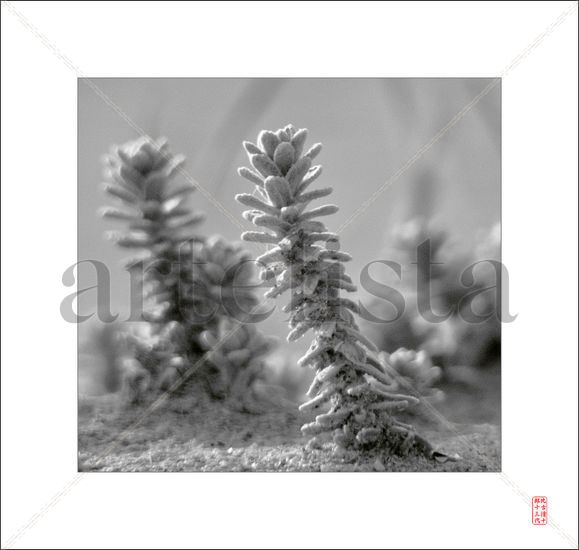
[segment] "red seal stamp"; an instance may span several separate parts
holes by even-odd
[[[532,525],[546,525],[548,518],[548,501],[547,497],[543,496],[532,496]]]

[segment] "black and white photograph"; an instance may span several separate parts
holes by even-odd
[[[79,80],[79,468],[83,471],[500,471],[501,274],[500,257],[500,79],[225,79],[98,79],[91,81],[118,106],[132,124],[112,111],[86,84]],[[441,138],[391,179],[386,177],[405,161],[400,152],[417,147],[472,96],[481,95],[456,133]]]
[[[299,1],[46,2],[2,0],[2,82],[2,381],[2,548],[577,548],[578,487],[578,196],[578,1],[496,2]]]

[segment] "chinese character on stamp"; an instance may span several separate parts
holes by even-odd
[[[548,518],[548,501],[547,497],[543,496],[532,496],[532,525],[546,525]]]

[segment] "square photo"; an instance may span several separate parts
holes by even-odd
[[[501,258],[501,80],[494,78],[98,78],[78,81],[78,259],[64,274],[78,285],[61,312],[78,326],[78,469],[83,472],[495,472],[501,471],[501,324],[509,321],[507,280]]]

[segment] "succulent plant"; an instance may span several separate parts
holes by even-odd
[[[140,402],[148,390],[167,390],[171,389],[180,376],[184,375],[188,365],[183,352],[188,346],[186,329],[175,321],[171,321],[158,330],[127,329],[119,332],[117,336],[122,350],[117,360],[120,368],[122,379],[122,390],[126,400],[130,403]]]
[[[200,334],[207,329],[216,329],[221,318],[243,319],[258,302],[252,283],[255,269],[249,255],[239,243],[231,243],[218,236],[206,238],[193,231],[205,216],[191,211],[186,201],[194,186],[187,184],[178,186],[171,181],[185,159],[171,153],[164,139],[156,142],[148,138],[142,138],[113,149],[107,159],[105,191],[122,205],[104,208],[102,214],[107,218],[123,222],[128,228],[108,234],[119,246],[136,250],[139,254],[126,263],[127,269],[139,270],[142,277],[145,301],[143,318],[153,329],[146,337],[133,335],[128,340],[132,355],[120,361],[127,367],[123,380],[128,387],[131,401],[138,400],[138,392],[153,388],[168,389],[206,349],[200,342]]]
[[[341,296],[341,291],[351,292],[356,289],[343,264],[351,259],[350,255],[339,250],[339,239],[318,218],[335,213],[339,208],[333,204],[310,208],[312,201],[328,196],[333,190],[329,187],[310,190],[310,186],[321,175],[321,167],[311,165],[323,147],[317,143],[304,152],[308,132],[290,125],[276,131],[261,131],[256,143],[244,142],[253,169],[242,167],[238,173],[255,186],[255,193],[237,195],[235,199],[251,209],[243,215],[260,229],[244,233],[243,239],[273,246],[256,260],[262,267],[262,278],[271,282],[272,287],[265,295],[274,298],[289,290],[290,302],[283,310],[290,313],[288,340],[295,341],[311,330],[315,333],[309,351],[298,361],[299,365],[313,367],[317,373],[307,394],[312,398],[301,406],[301,410],[320,411],[314,421],[302,426],[302,432],[318,441],[321,434],[332,433],[335,444],[341,448],[361,450],[375,449],[404,452],[416,447],[431,455],[433,449],[407,425],[396,419],[395,414],[418,400],[414,397],[397,392],[397,382],[370,353],[377,348],[359,331],[355,316],[359,308],[353,301]]]
[[[166,140],[154,141],[148,138],[142,138],[113,149],[107,160],[105,191],[120,202],[123,208],[107,207],[102,210],[102,216],[125,223],[128,229],[107,233],[120,246],[140,252],[126,263],[128,269],[143,268],[147,303],[146,318],[161,325],[170,321],[191,322],[196,320],[187,318],[191,309],[186,292],[187,282],[182,279],[188,275],[188,270],[183,268],[191,259],[190,243],[203,241],[191,231],[203,220],[204,215],[192,212],[185,204],[187,197],[195,188],[189,184],[174,187],[172,179],[184,162],[184,158],[170,153]]]
[[[163,376],[160,371],[168,366],[164,356],[163,346],[171,345],[173,355],[179,356],[173,362],[186,363],[189,355],[196,352],[195,335],[202,330],[202,320],[196,312],[203,310],[205,298],[191,292],[191,267],[194,261],[193,247],[204,240],[193,232],[204,217],[201,213],[192,212],[186,204],[187,196],[196,189],[191,184],[175,185],[172,180],[184,162],[184,157],[172,154],[165,139],[157,141],[144,137],[114,148],[105,159],[105,191],[122,206],[106,207],[102,210],[102,216],[124,223],[127,229],[107,233],[118,246],[136,251],[137,255],[125,263],[128,270],[139,270],[143,286],[144,303],[143,320],[148,322],[161,334],[157,337],[134,346],[149,375],[156,374],[159,385],[165,385],[161,380],[173,372],[173,366]],[[168,345],[167,338],[175,338],[177,324],[183,334]],[[136,367],[129,370],[136,377]]]
[[[499,260],[500,232],[497,225],[489,234],[480,237],[473,251],[462,249],[451,243],[446,233],[437,226],[417,217],[407,222],[395,230],[392,235],[393,246],[392,257],[399,260],[404,268],[402,282],[391,287],[404,295],[406,308],[402,316],[395,321],[387,324],[366,323],[367,329],[382,350],[391,351],[400,347],[425,349],[443,368],[458,365],[482,366],[495,359],[500,342],[500,322],[497,315],[491,315],[487,320],[477,323],[468,322],[464,314],[467,307],[484,313],[496,312],[496,294],[490,291],[496,284],[494,267],[488,264],[476,268],[476,279],[468,288],[461,283],[461,275],[466,268],[484,260]],[[389,297],[386,293],[373,303],[370,309],[373,315],[383,318],[389,317],[385,309],[389,306]],[[427,309],[431,307],[436,315],[451,313],[446,320],[434,323],[420,314],[420,306]],[[419,246],[428,240],[430,245],[429,269],[424,269],[427,264],[419,261],[419,254],[427,254],[427,250]],[[430,292],[426,295],[420,295],[417,291],[419,283],[428,285]],[[471,305],[468,299],[470,293],[480,292]]]
[[[401,348],[390,354],[382,351],[379,355],[379,359],[384,368],[398,383],[399,390],[419,398],[421,402],[425,400],[431,403],[440,403],[444,398],[444,392],[435,386],[442,376],[441,367],[434,366],[428,353],[423,350],[417,351]],[[409,407],[408,412],[414,412],[414,407]]]
[[[265,403],[279,390],[266,386],[264,374],[264,356],[277,346],[277,339],[264,336],[255,326],[224,317],[220,321],[216,329],[204,331],[201,336],[201,344],[207,352],[207,359],[214,369],[209,378],[212,393],[215,397],[227,399],[231,407],[244,412],[263,412]]]
[[[217,325],[220,319],[224,317],[234,318],[241,321],[259,303],[255,291],[255,266],[250,254],[240,243],[229,242],[220,236],[214,236],[195,246],[195,264],[192,277],[192,294],[203,296],[212,313],[205,324],[210,326]]]

